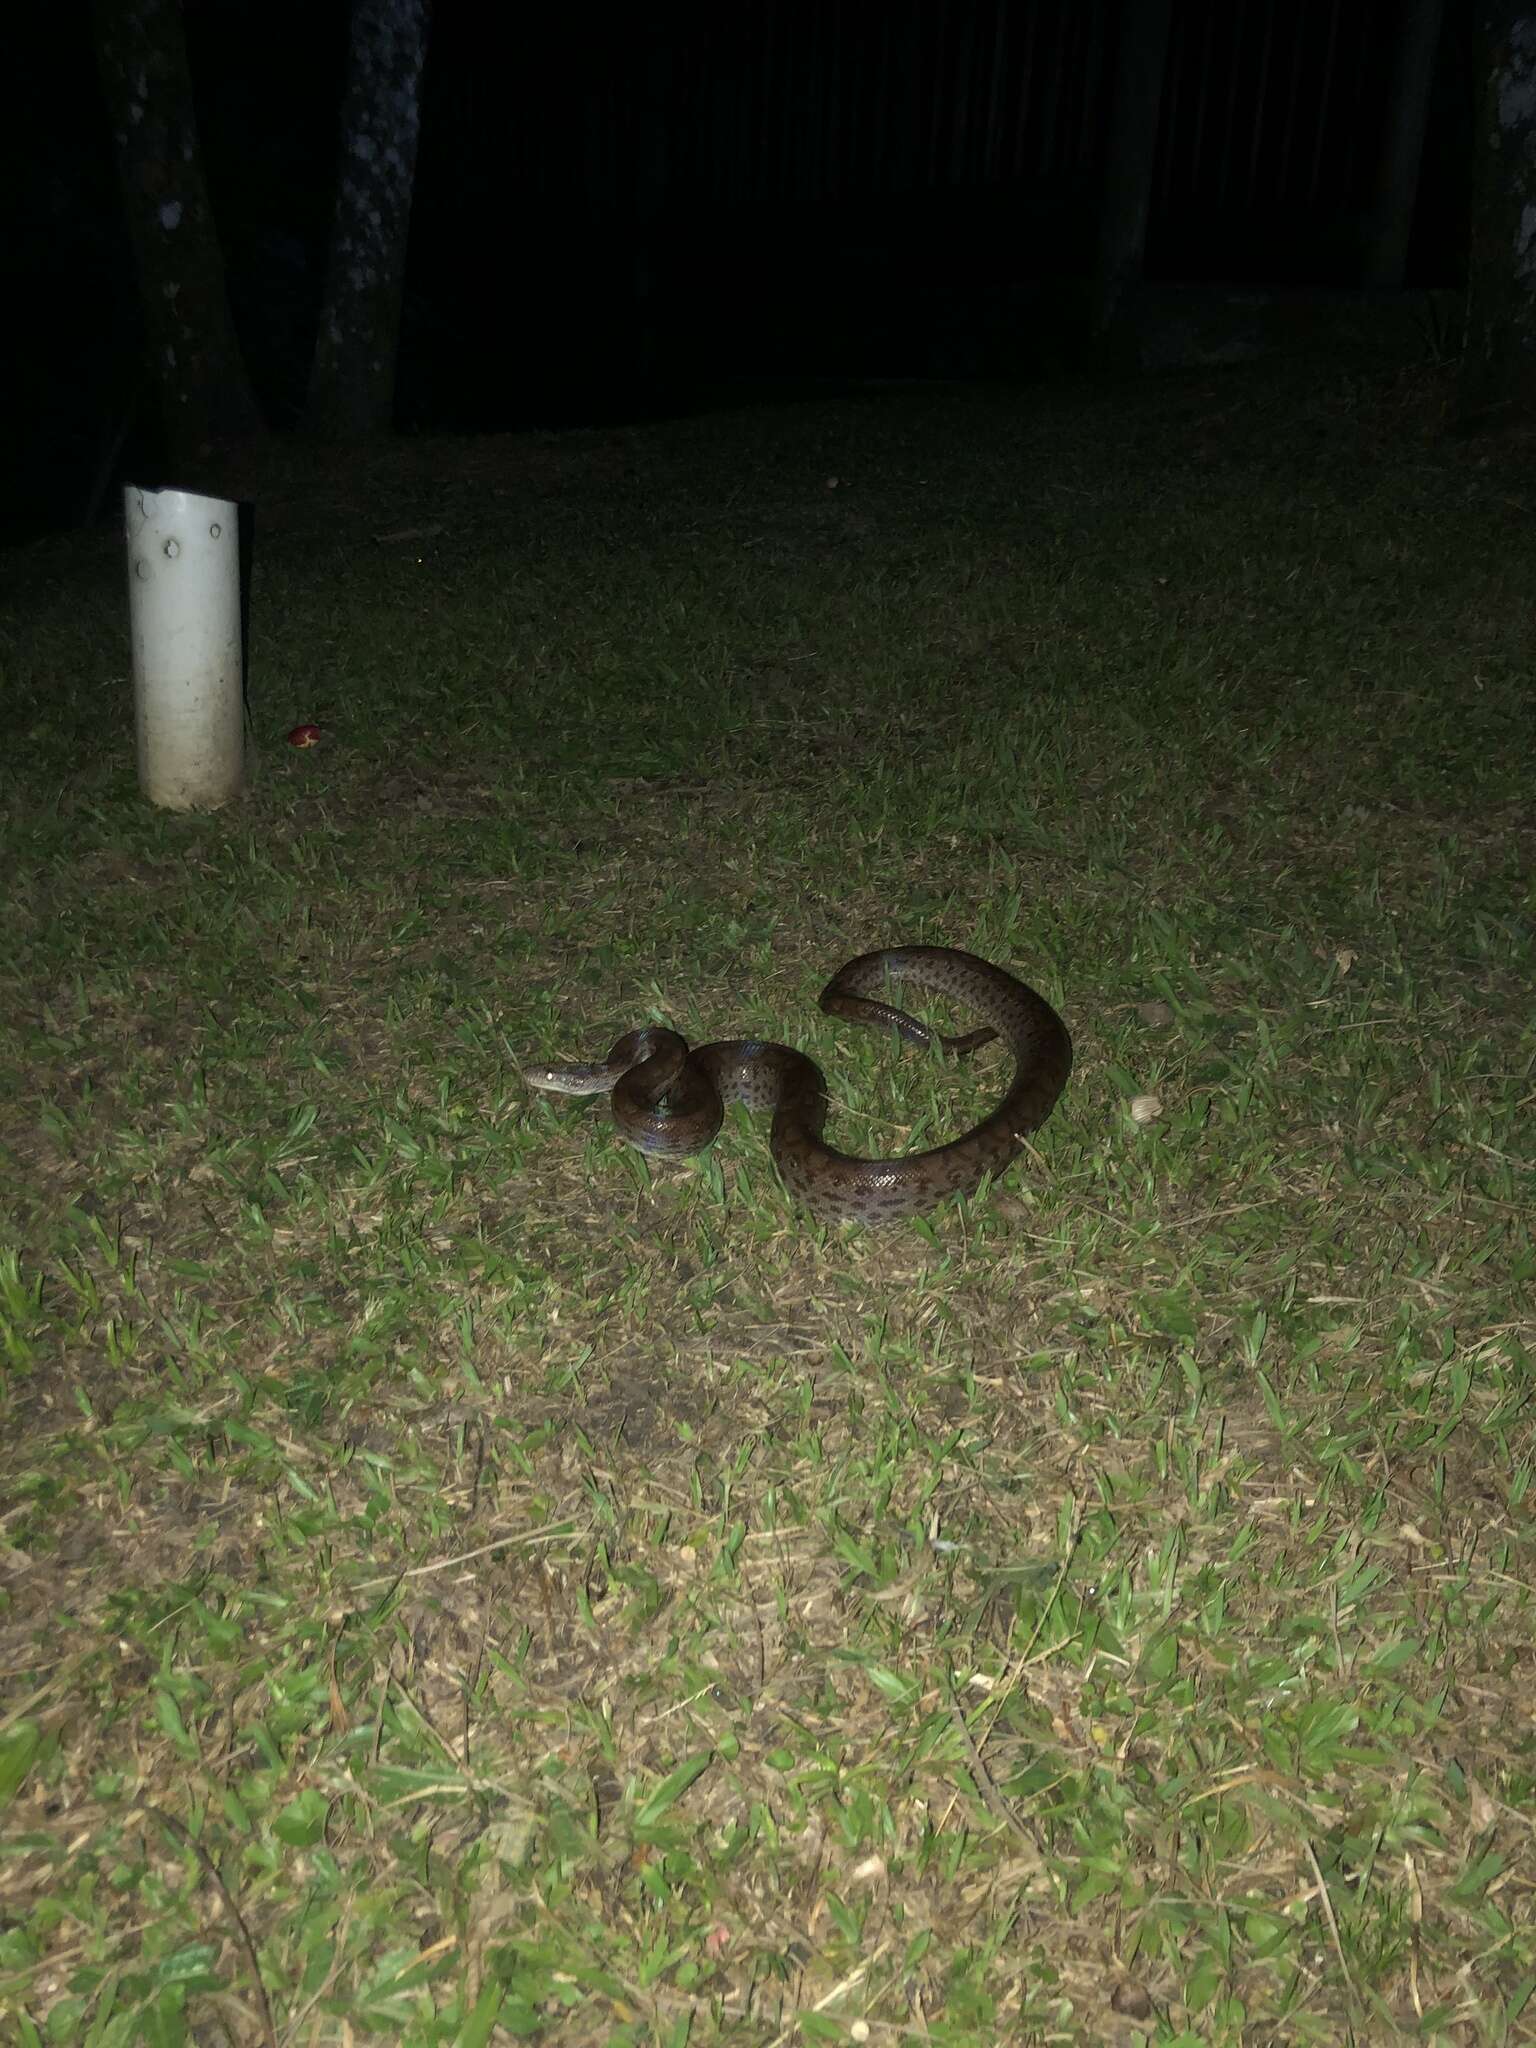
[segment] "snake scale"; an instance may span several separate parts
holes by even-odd
[[[626,1140],[650,1156],[678,1156],[703,1149],[716,1136],[729,1101],[772,1114],[770,1151],[790,1195],[818,1221],[877,1225],[918,1214],[953,1192],[974,1192],[985,1174],[1000,1172],[1050,1114],[1070,1074],[1073,1047],[1065,1025],[1047,1000],[1006,971],[962,950],[933,946],[903,946],[864,953],[838,970],[819,997],[822,1011],[851,1021],[896,1031],[906,1040],[962,1057],[997,1038],[1014,1057],[1014,1078],[997,1106],[962,1137],[934,1149],[890,1159],[860,1159],[835,1150],[821,1138],[828,1107],[825,1077],[815,1061],[788,1046],[752,1039],[721,1040],[691,1049],[676,1032],[647,1026],[622,1036],[598,1064],[524,1066],[524,1080],[534,1089],[573,1096],[610,1092],[615,1125]],[[906,984],[979,1013],[983,1027],[954,1037],[938,1033],[883,999],[888,986]]]

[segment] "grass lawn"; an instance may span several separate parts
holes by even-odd
[[[1536,2039],[1536,1578],[1530,1490],[1536,1443],[1536,824],[1531,636],[1536,507],[1527,447],[1448,438],[1436,383],[1291,368],[1034,392],[898,391],[605,434],[400,447],[320,490],[295,467],[259,509],[250,679],[258,768],[246,799],[211,817],[152,813],[134,787],[121,553],[111,533],[33,547],[0,563],[4,942],[0,963],[0,2038],[21,2043],[820,2044],[1515,2042]],[[1013,968],[1063,1011],[1078,1048],[1069,1089],[1020,1162],[976,1199],[881,1233],[809,1225],[777,1185],[762,1123],[737,1110],[702,1160],[649,1167],[613,1140],[605,1105],[529,1096],[517,1061],[592,1056],[643,1019],[804,1044],[828,1072],[834,1143],[879,1155],[957,1135],[998,1096],[1009,1066],[985,1051],[964,1071],[822,1019],[815,994],[843,959],[895,941],[949,942]]]

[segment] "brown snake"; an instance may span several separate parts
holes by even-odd
[[[944,947],[910,946],[867,952],[838,970],[819,998],[824,1012],[878,1028],[894,1028],[905,1040],[964,1056],[997,1037],[1016,1061],[1012,1082],[996,1108],[962,1137],[937,1148],[893,1159],[861,1159],[837,1151],[821,1140],[828,1107],[825,1078],[814,1060],[788,1046],[751,1039],[718,1041],[691,1050],[675,1031],[646,1026],[620,1037],[601,1064],[526,1066],[522,1072],[530,1088],[581,1096],[611,1091],[613,1116],[621,1136],[649,1156],[675,1156],[702,1150],[716,1136],[728,1101],[773,1113],[770,1151],[790,1195],[820,1221],[879,1224],[918,1214],[949,1194],[974,1191],[986,1173],[997,1174],[1016,1156],[1026,1135],[1045,1122],[1065,1084],[1072,1064],[1071,1037],[1047,1000],[1008,973],[968,953]],[[986,1028],[949,1038],[881,999],[888,983],[912,985],[979,1012]]]

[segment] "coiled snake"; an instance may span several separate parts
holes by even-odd
[[[750,1039],[718,1041],[690,1050],[685,1040],[667,1028],[643,1027],[620,1038],[600,1064],[524,1066],[523,1077],[533,1089],[575,1096],[611,1092],[612,1113],[621,1136],[648,1156],[676,1156],[701,1150],[714,1139],[729,1101],[772,1114],[770,1151],[790,1195],[819,1221],[880,1224],[917,1214],[957,1191],[973,1192],[985,1174],[1001,1172],[1050,1113],[1067,1081],[1072,1061],[1071,1037],[1047,1000],[1007,972],[969,953],[945,947],[913,946],[870,951],[840,968],[820,995],[823,1012],[877,1028],[894,1028],[905,1040],[963,1057],[996,1037],[1012,1053],[1016,1068],[1008,1090],[994,1109],[963,1136],[938,1148],[891,1159],[856,1159],[821,1140],[828,1106],[824,1074],[811,1058],[785,1045]],[[937,1032],[882,999],[888,984],[904,984],[946,997],[980,1014],[985,1027],[953,1038]]]

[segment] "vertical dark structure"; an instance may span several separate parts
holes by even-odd
[[[1469,261],[1466,330],[1459,399],[1462,419],[1470,425],[1509,411],[1529,415],[1536,407],[1536,169],[1536,9],[1518,0],[1481,0],[1474,51],[1481,91],[1474,132],[1472,225]]]
[[[1107,143],[1094,282],[1093,327],[1101,335],[1111,326],[1125,290],[1139,280],[1143,266],[1171,20],[1171,0],[1123,0],[1110,92]]]
[[[233,444],[259,436],[263,429],[229,311],[223,260],[205,182],[184,37],[181,0],[96,0],[95,25],[98,67],[109,111],[136,275],[149,376],[158,395],[168,457],[180,483],[195,482],[210,456]]]
[[[660,355],[659,312],[662,288],[658,272],[669,195],[675,29],[660,9],[639,9],[631,28],[636,42],[627,86],[632,98],[632,274],[634,327],[632,361],[636,374],[644,380],[654,373]]]
[[[397,347],[419,128],[420,85],[431,0],[355,0],[338,150],[337,185],[329,271],[312,372],[308,418],[314,431],[339,439],[357,439],[391,430]]]
[[[1364,283],[1370,287],[1396,289],[1403,285],[1429,105],[1432,74],[1443,18],[1443,0],[1404,0],[1404,18],[1391,50],[1390,84],[1364,259]]]

